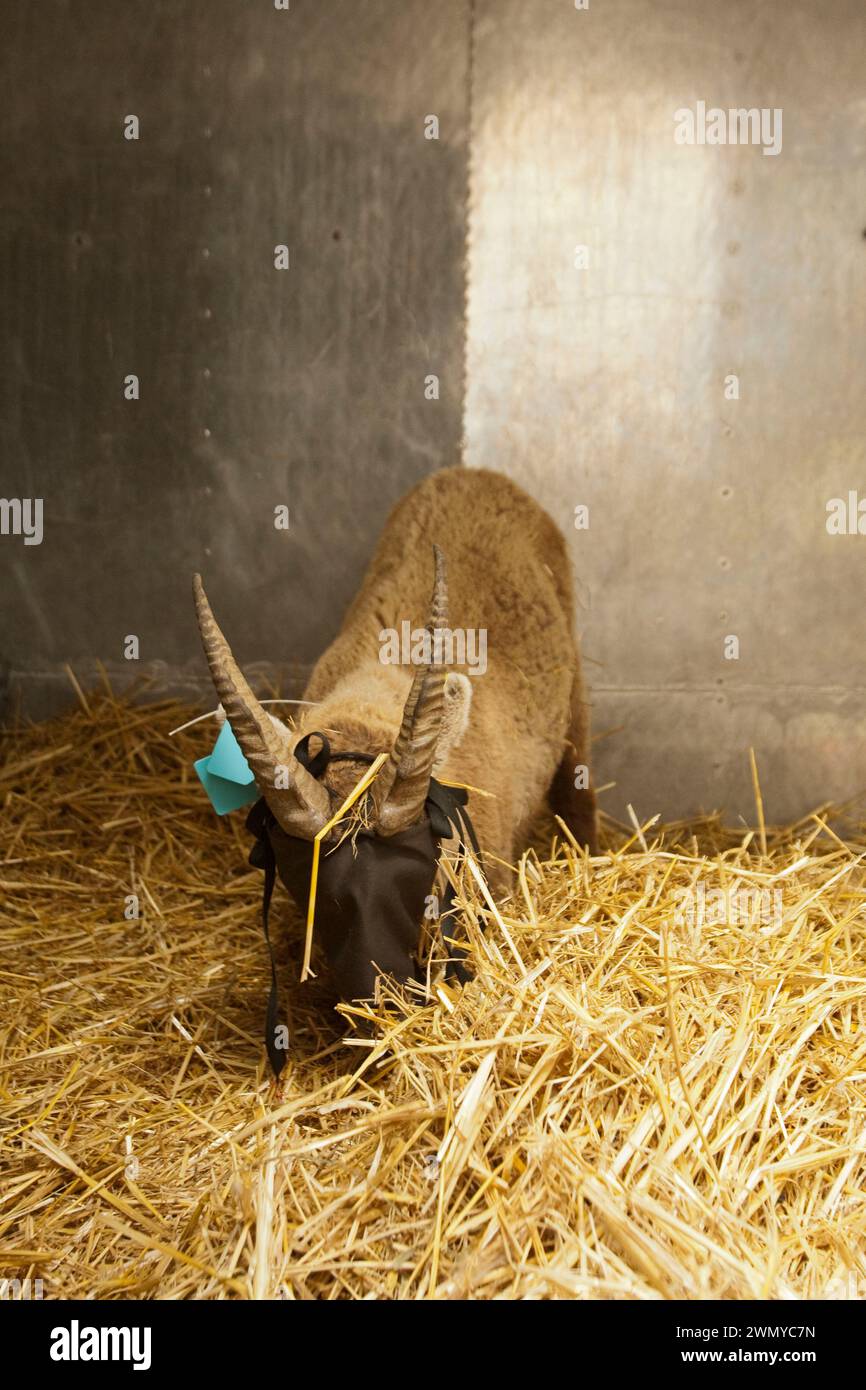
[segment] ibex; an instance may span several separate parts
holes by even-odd
[[[269,836],[282,878],[304,908],[314,836],[323,830],[375,754],[389,753],[367,791],[364,841],[346,845],[341,825],[330,831],[322,846],[322,866],[334,850],[334,882],[319,887],[326,952],[343,998],[371,996],[378,971],[404,980],[417,976],[414,958],[426,894],[431,893],[440,847],[430,829],[431,791],[440,781],[483,790],[488,796],[469,795],[485,872],[494,895],[508,889],[511,864],[524,846],[530,825],[547,799],[581,845],[596,849],[595,797],[588,780],[589,721],[573,624],[572,576],[564,538],[546,512],[513,482],[491,471],[454,468],[427,477],[394,508],[339,634],[317,662],[305,692],[306,707],[292,732],[271,718],[254,696],[214,618],[199,577],[193,583],[202,640],[217,693],[266,803]],[[473,676],[447,669],[455,632],[448,623],[486,635],[487,669]],[[429,640],[421,645],[421,663],[413,666],[383,661],[383,642],[426,616]],[[317,768],[308,740],[322,730],[331,757]]]

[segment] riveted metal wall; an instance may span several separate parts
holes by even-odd
[[[190,574],[200,568],[240,659],[308,667],[335,631],[390,505],[422,475],[457,460],[460,435],[468,28],[466,0],[294,0],[282,11],[269,0],[85,0],[4,6],[1,75],[4,137],[0,145],[3,331],[1,496],[44,499],[44,539],[39,546],[0,536],[1,654],[7,679],[33,715],[71,697],[62,666],[68,659],[86,682],[97,659],[121,677],[155,665],[167,689],[205,678],[190,602]],[[124,636],[140,637],[140,663],[124,662]],[[128,374],[140,379],[140,400],[123,397]],[[289,507],[289,531],[276,530],[274,508]],[[123,138],[128,114],[141,122],[137,141]],[[425,377],[439,377],[439,400],[425,399]],[[289,269],[275,268],[275,246],[288,247]],[[439,139],[424,138],[429,115],[439,118]]]
[[[460,429],[469,0],[293,0],[287,12],[262,2],[62,1],[7,7],[1,62],[4,138],[0,143],[3,328],[1,496],[44,498],[43,544],[0,536],[0,660],[16,695],[36,715],[69,696],[64,660],[86,677],[97,659],[121,675],[154,664],[169,688],[207,689],[188,599],[189,572],[200,566],[240,658],[303,672],[332,635],[390,505],[421,475],[455,460]],[[475,0],[473,194],[468,331],[467,462],[506,470],[539,496],[571,536],[597,733],[596,762],[608,809],[681,814],[718,805],[752,816],[748,747],[756,747],[769,815],[788,816],[866,786],[866,650],[862,606],[866,537],[827,535],[826,501],[866,491],[863,373],[866,113],[861,75],[866,13],[860,1],[590,0]],[[674,112],[698,104],[783,110],[782,152],[766,157],[759,146],[676,145]],[[121,660],[125,635],[141,638],[139,667]],[[141,400],[124,400],[124,377],[139,376]],[[289,506],[290,531],[273,528],[274,506]],[[140,117],[140,139],[123,140],[126,115]],[[440,377],[440,400],[424,399],[427,374]],[[427,115],[439,116],[440,140],[423,139]],[[273,268],[278,243],[289,246],[290,269]],[[589,507],[589,529],[573,530],[578,505]],[[739,659],[724,659],[728,637],[739,639]]]
[[[598,777],[618,784],[601,799],[608,809],[680,815],[717,806],[754,818],[748,749],[755,746],[769,816],[800,815],[825,798],[846,798],[866,788],[866,535],[828,535],[826,502],[855,490],[866,500],[866,239],[866,104],[863,79],[866,9],[859,0],[729,0],[593,0],[587,10],[559,0],[478,0],[475,45],[467,429],[469,463],[506,470],[547,505],[572,538],[595,728]],[[708,108],[782,108],[782,149],[773,156],[756,145],[677,145],[675,112]],[[589,529],[574,530],[575,506],[589,507]],[[739,638],[739,659],[726,659],[725,638]]]

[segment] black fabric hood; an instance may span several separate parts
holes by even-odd
[[[313,936],[323,947],[337,991],[346,1003],[372,998],[378,974],[386,974],[401,984],[424,979],[417,955],[421,926],[438,867],[441,839],[457,835],[460,854],[466,854],[465,832],[477,857],[481,853],[466,807],[467,793],[463,788],[444,785],[431,778],[423,821],[389,837],[360,828],[333,845],[326,842],[320,847]],[[252,807],[245,824],[256,839],[249,863],[264,870],[263,928],[270,951],[269,906],[277,872],[304,917],[309,903],[314,843],[287,834],[278,824],[263,798]],[[264,1034],[269,1057],[277,1077],[285,1062],[285,1043],[281,1047],[276,969],[271,950],[271,986]],[[456,927],[453,890],[449,883],[444,892],[438,919],[444,937],[454,937]],[[462,948],[453,945],[446,975],[465,983],[470,977]]]
[[[325,951],[338,993],[348,1002],[372,997],[377,973],[389,974],[400,983],[421,979],[415,955],[426,901],[432,889],[440,845],[428,818],[409,829],[387,838],[362,830],[332,847],[321,846],[315,904],[315,937]],[[279,875],[302,914],[306,914],[310,889],[313,844],[288,835],[273,821],[265,827]]]

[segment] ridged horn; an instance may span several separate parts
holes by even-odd
[[[444,715],[444,692],[446,673],[442,660],[441,643],[436,643],[436,633],[448,627],[448,605],[444,558],[439,547],[434,545],[435,575],[427,629],[431,636],[431,662],[417,670],[405,705],[400,729],[388,760],[377,779],[379,786],[376,801],[378,807],[377,830],[384,835],[394,834],[418,821],[422,816]]]
[[[289,834],[311,840],[331,817],[330,802],[326,788],[311,775],[294,756],[288,741],[281,739],[269,716],[257,700],[233,657],[228,644],[213,615],[199,574],[193,576],[193,592],[199,628],[205,653],[216,690],[231,727],[267,803],[281,828]],[[281,782],[287,785],[276,785],[279,768]]]

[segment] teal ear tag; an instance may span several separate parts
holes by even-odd
[[[221,730],[211,755],[196,761],[194,768],[217,814],[222,815],[255,801],[261,796],[253,775],[227,720]]]
[[[247,785],[254,781],[254,775],[235,737],[227,719],[216,741],[210,760],[209,770],[212,775],[240,785]]]

